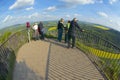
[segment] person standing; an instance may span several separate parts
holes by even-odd
[[[64,28],[65,32],[65,43],[69,42],[68,41],[68,30],[70,26],[70,20],[69,20]]]
[[[36,40],[40,39],[39,38],[38,25],[39,24],[35,23],[32,28],[33,28],[34,32],[35,41]]]
[[[68,31],[68,48],[70,48],[70,41],[72,38],[72,48],[76,47],[75,46],[76,33],[76,28],[78,28],[81,32],[85,30],[83,30],[81,29],[77,22],[77,19],[75,18],[71,21],[70,26],[70,27]]]
[[[61,42],[62,38],[63,31],[64,25],[63,26],[64,20],[62,17],[58,23],[58,41]]]
[[[26,22],[26,25],[28,37],[28,42],[30,42],[30,23],[28,22]]]
[[[43,41],[44,39],[44,27],[42,22],[41,21],[38,25],[38,28],[39,34],[42,36],[40,37]]]

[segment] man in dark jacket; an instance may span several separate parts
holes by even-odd
[[[62,38],[63,31],[64,25],[63,26],[64,20],[62,17],[58,23],[58,41],[61,42]]]
[[[70,27],[68,31],[68,48],[70,48],[70,41],[72,38],[72,48],[75,47],[75,42],[76,32],[76,28],[77,28],[81,31],[83,31],[80,27],[77,22],[77,19],[75,18],[71,21],[70,26]]]
[[[38,31],[41,36],[40,38],[43,40],[44,40],[44,27],[42,22],[41,21],[38,25]]]

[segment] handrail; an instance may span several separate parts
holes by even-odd
[[[106,76],[108,80],[119,80],[120,78],[120,48],[115,45],[115,44],[107,40],[103,39],[103,38],[92,33],[86,31],[84,32],[77,31],[77,44],[80,49],[83,50],[90,59],[96,66],[100,71],[100,72]]]
[[[83,32],[89,34],[90,34],[96,37],[100,38],[105,41],[109,43],[120,50],[120,47],[119,47],[115,44],[112,42],[105,39],[100,36],[94,34],[88,31]]]
[[[78,29],[76,32],[77,41],[76,42],[77,47],[85,53],[86,53],[86,54],[96,67],[101,73],[105,78],[105,79],[110,80],[120,80],[120,48],[118,47],[113,43],[112,42],[105,39],[99,36],[88,31],[80,32]],[[57,32],[56,31],[58,30],[53,30],[55,31],[49,31],[48,35],[53,36],[51,37],[57,37],[56,34],[57,36]]]
[[[76,34],[77,39],[76,43],[78,48],[79,48],[86,53],[86,54],[89,58],[95,65],[102,74],[109,80],[120,80],[120,48],[116,46],[116,45],[111,42],[106,40],[101,37],[91,33],[87,31],[83,32],[77,31],[77,36]],[[8,79],[6,77],[11,73],[9,72],[13,70],[10,70],[10,66],[15,62],[11,62],[11,58],[12,60],[13,56],[15,56],[17,55],[16,52],[20,47],[22,44],[26,43],[28,39],[26,30],[23,30],[19,31],[15,33],[4,42],[0,45],[0,80],[4,80]],[[55,31],[53,31],[53,34],[50,34],[56,37],[56,35],[57,35]]]
[[[17,32],[16,32],[9,37],[8,38],[8,39],[3,42],[0,46],[1,47],[3,45],[10,39],[16,34],[19,32],[24,31],[26,31],[26,29],[22,29],[24,30],[21,30]]]
[[[7,78],[11,76],[8,76],[12,74],[12,72],[13,68],[16,55],[18,55],[16,53],[17,51],[20,47],[21,46],[28,41],[27,32],[27,30],[25,29],[20,31],[19,31],[13,34],[6,40],[0,45],[0,80],[4,80],[9,79]]]

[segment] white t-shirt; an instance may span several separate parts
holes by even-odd
[[[33,28],[34,30],[38,30],[38,25],[34,25]]]

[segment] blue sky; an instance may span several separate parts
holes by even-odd
[[[4,27],[16,24],[24,23],[27,21],[34,21],[32,22],[39,21],[56,20],[60,20],[58,19],[63,18],[66,20],[70,20],[74,18],[75,17],[79,19],[77,20],[84,21],[101,24],[117,30],[120,31],[120,0],[0,0],[0,25],[1,23],[0,28],[4,28]]]

